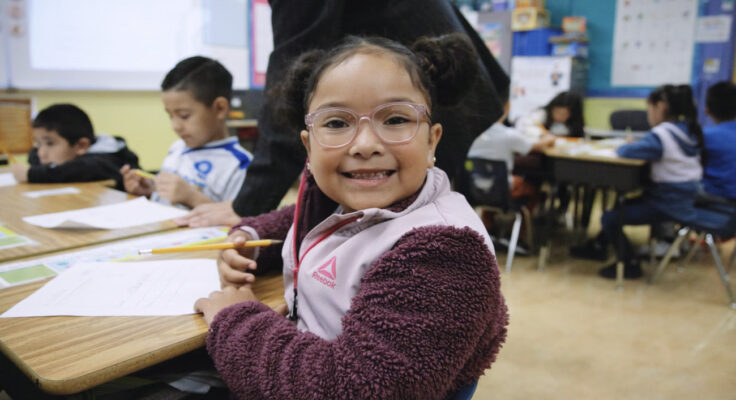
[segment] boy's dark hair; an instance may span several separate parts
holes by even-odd
[[[692,90],[689,85],[663,85],[653,90],[649,95],[647,99],[647,103],[654,105],[659,102],[664,102],[667,106],[666,119],[675,122],[682,122],[686,124],[689,132],[696,138],[700,151],[701,159],[701,163],[704,167],[706,163],[706,156],[703,132],[700,125],[697,120],[697,107],[694,99]]]
[[[89,118],[85,112],[73,104],[54,104],[40,111],[32,123],[33,128],[42,128],[51,131],[55,131],[72,145],[76,144],[79,139],[84,138],[88,138],[91,144],[95,142],[95,136],[93,127]]]
[[[465,35],[454,33],[432,38],[420,38],[410,48],[392,40],[380,37],[363,37],[349,36],[329,51],[319,50],[308,51],[296,59],[287,72],[285,78],[272,89],[273,93],[266,97],[280,100],[274,106],[276,115],[297,131],[305,128],[304,117],[313,93],[323,73],[329,68],[342,62],[355,54],[386,54],[394,58],[408,73],[413,83],[424,95],[430,109],[430,116],[435,105],[455,105],[470,88],[478,77],[478,57],[469,39]]]
[[[706,97],[705,101],[708,112],[712,117],[720,122],[723,121],[728,121],[736,119],[736,85],[729,81],[721,81],[709,87],[706,93]]]
[[[545,128],[549,129],[554,122],[552,118],[552,109],[556,107],[563,107],[569,109],[570,118],[564,123],[567,127],[569,131],[569,136],[574,137],[584,137],[583,97],[579,94],[571,91],[565,91],[558,94],[544,107],[546,114],[546,118],[544,124]]]
[[[229,102],[232,96],[232,86],[233,78],[229,71],[221,64],[217,61],[203,56],[194,56],[178,62],[175,67],[167,73],[161,84],[161,89],[164,91],[174,90],[175,91],[190,91],[196,100],[210,107],[217,97],[225,97]]]

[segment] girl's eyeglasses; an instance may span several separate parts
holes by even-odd
[[[305,116],[305,124],[320,145],[326,148],[338,148],[343,147],[351,143],[357,134],[360,121],[364,119],[369,120],[375,133],[385,142],[391,144],[397,144],[409,142],[416,136],[420,125],[423,121],[431,122],[426,106],[407,102],[394,102],[380,105],[369,114],[359,114],[347,108],[327,108],[316,111]]]

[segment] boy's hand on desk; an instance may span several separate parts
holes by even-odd
[[[218,259],[218,272],[222,288],[231,287],[238,287],[255,282],[255,275],[246,271],[254,271],[257,267],[257,263],[253,260],[255,252],[255,248],[243,248],[239,249],[230,249],[222,251]],[[237,243],[242,243],[253,238],[244,231],[235,231],[228,237],[228,242]]]
[[[195,207],[190,213],[183,217],[175,219],[176,223],[181,226],[199,227],[224,225],[233,226],[240,222],[241,217],[236,214],[232,207],[232,201],[212,203],[201,204]]]
[[[29,165],[15,162],[17,163],[11,163],[10,166],[13,175],[16,181],[20,183],[28,182],[28,171],[31,167]]]
[[[123,182],[126,192],[134,195],[143,196],[149,196],[153,191],[153,181],[142,177],[135,173],[135,169],[126,164],[120,170],[120,172],[123,177]]]
[[[226,287],[221,291],[216,291],[211,293],[208,298],[199,298],[194,305],[195,312],[202,312],[204,318],[208,325],[210,324],[219,311],[229,306],[239,303],[249,301],[260,301],[248,285],[237,288],[233,287]]]
[[[161,197],[169,201],[174,204],[188,204],[188,200],[198,192],[194,186],[183,179],[179,175],[167,172],[160,172],[154,179],[156,189]]]

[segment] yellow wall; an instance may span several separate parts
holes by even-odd
[[[612,112],[621,109],[646,109],[646,101],[642,98],[591,98],[584,101],[584,115],[586,126],[601,129],[610,129],[609,117]]]
[[[22,91],[9,95],[5,93],[0,94],[4,97],[11,96],[26,97],[30,96],[35,99],[36,111],[40,110],[54,103],[66,102],[75,104],[84,110],[90,117],[96,132],[108,134],[125,138],[129,146],[139,157],[141,165],[144,169],[159,169],[167,152],[168,148],[177,138],[170,126],[168,117],[165,112],[160,97],[160,92],[106,91]]]
[[[3,93],[0,96],[32,96],[36,103],[36,111],[55,103],[68,102],[76,104],[88,113],[97,132],[120,136],[126,139],[130,148],[138,154],[142,167],[151,170],[159,168],[166,154],[168,148],[177,138],[170,126],[168,118],[164,111],[159,92],[109,91],[23,91],[10,95]],[[644,99],[614,98],[592,98],[585,101],[584,109],[586,126],[602,129],[610,128],[608,117],[612,111],[625,108],[646,109]]]

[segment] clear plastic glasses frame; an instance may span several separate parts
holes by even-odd
[[[412,140],[416,135],[422,122],[426,121],[432,123],[426,106],[408,102],[393,102],[380,105],[368,114],[359,114],[347,108],[333,107],[318,110],[305,116],[305,123],[309,131],[321,146],[327,148],[338,148],[346,146],[353,141],[357,134],[360,123],[363,119],[368,120],[373,130],[384,143],[395,144],[405,143]]]

